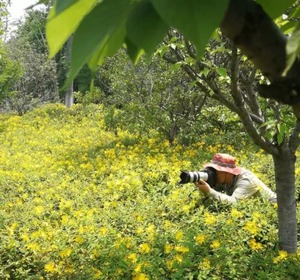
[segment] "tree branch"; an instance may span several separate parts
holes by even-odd
[[[238,87],[239,71],[239,65],[237,53],[237,48],[233,45],[232,52],[231,77],[231,94],[235,103],[238,108],[238,114],[245,128],[250,136],[257,145],[267,152],[273,155],[279,154],[277,148],[263,138],[258,132],[254,125],[253,120],[250,113],[245,107],[245,102],[244,102],[240,91]]]
[[[282,103],[292,105],[296,117],[300,120],[300,78],[299,74],[300,70],[300,61],[298,58],[285,77],[281,77],[286,65],[286,47],[287,39],[273,21],[257,2],[250,0],[230,0],[228,8],[221,24],[221,29],[224,35],[231,39],[254,64],[270,81],[271,85],[263,85],[259,87],[259,92],[263,97],[274,99]]]

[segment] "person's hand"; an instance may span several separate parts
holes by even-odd
[[[210,187],[208,183],[201,179],[199,182],[195,182],[194,185],[195,183],[196,188],[198,188],[202,193],[207,194],[210,192]]]

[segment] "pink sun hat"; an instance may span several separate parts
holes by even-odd
[[[217,170],[218,171],[222,171],[230,173],[234,175],[238,175],[242,172],[242,168],[236,166],[236,158],[228,154],[220,153],[218,153],[213,156],[213,160],[209,163],[205,164],[205,167],[211,167]]]

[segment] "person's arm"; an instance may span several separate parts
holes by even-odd
[[[221,202],[223,202],[231,204],[241,199],[247,198],[251,196],[258,191],[257,187],[247,178],[242,178],[236,182],[236,185],[235,190],[231,196],[228,195],[224,193],[221,193],[217,191],[212,188],[204,181],[203,180],[199,182],[195,183],[195,185],[200,191],[208,196],[213,198]]]
[[[196,187],[197,188],[204,194],[217,200],[222,202],[226,202],[230,204],[234,203],[238,200],[236,198],[223,193],[217,191],[210,187],[210,185],[206,182],[202,180],[199,181],[194,183]]]
[[[232,204],[236,202],[237,202],[238,199],[234,196],[230,196],[224,193],[219,192],[211,188],[210,193],[209,191],[208,196],[213,198],[221,202],[228,203],[228,204]]]

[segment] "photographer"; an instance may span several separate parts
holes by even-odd
[[[241,199],[247,198],[254,196],[261,195],[272,203],[276,203],[276,194],[270,189],[259,179],[250,171],[246,169],[236,166],[236,162],[235,158],[227,154],[218,153],[214,155],[213,160],[209,163],[205,165],[205,168],[209,169],[211,168],[215,170],[215,186],[211,186],[203,180],[194,183],[197,188],[203,193],[208,196],[218,200],[222,202],[234,203]]]

